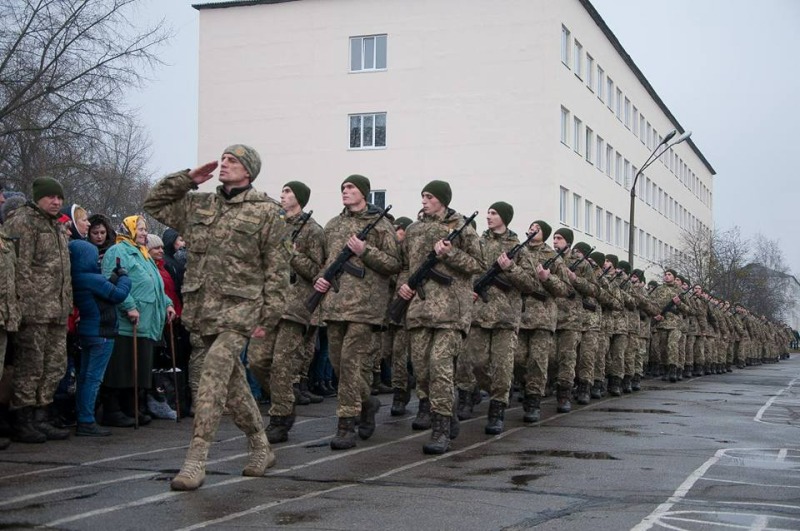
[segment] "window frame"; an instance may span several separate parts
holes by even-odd
[[[388,34],[358,35],[349,37],[350,56],[349,54],[349,73],[358,73],[381,72],[388,70]],[[357,69],[353,69],[353,48],[355,40],[360,43],[360,52],[361,68]],[[373,39],[372,52],[373,66],[370,68],[365,67],[366,56],[366,39]],[[384,41],[383,50],[384,58],[383,56],[384,66],[378,68],[379,48],[379,39]]]
[[[348,114],[348,149],[353,151],[376,150],[386,149],[387,145],[388,117],[386,112],[373,112],[369,113],[354,113]],[[364,121],[364,117],[372,117],[372,144],[364,146],[364,130],[365,132]],[[360,146],[353,146],[353,131],[352,120],[357,117],[360,119]],[[377,117],[383,117],[383,145],[376,145],[377,131]]]

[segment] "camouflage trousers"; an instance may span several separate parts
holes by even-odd
[[[215,335],[202,337],[205,354],[194,411],[193,436],[201,438],[209,443],[213,440],[226,404],[237,427],[247,435],[252,435],[264,429],[263,420],[247,381],[245,368],[241,360],[241,354],[247,343],[247,337],[235,332],[225,332]]]
[[[306,329],[304,324],[282,319],[275,328],[267,332],[266,336],[261,339],[251,338],[247,356],[250,370],[264,390],[269,390],[271,405],[269,413],[272,416],[290,416],[294,408],[294,397],[293,386],[299,363],[300,353],[304,348],[305,343],[304,336]]]
[[[579,381],[592,383],[595,373],[595,365],[600,349],[600,338],[601,332],[598,330],[586,330],[582,335],[576,366],[576,376]]]
[[[414,367],[417,381],[417,394],[420,399],[429,398],[432,411],[447,417],[451,416],[454,404],[454,366],[463,342],[463,335],[461,330],[428,328],[421,327],[408,330],[408,334],[412,363]]]
[[[539,329],[532,330],[520,329],[518,336],[518,344],[515,357],[517,365],[524,367],[524,375],[525,395],[544,396],[548,375],[548,365],[550,358],[555,356],[555,342],[554,333],[549,330]]]
[[[304,336],[304,342],[303,347],[300,351],[297,367],[297,372],[294,382],[299,383],[300,379],[307,377],[315,354],[319,327],[315,325],[308,326],[308,328]]]
[[[517,332],[512,329],[490,329],[473,326],[468,335],[464,352],[459,358],[456,370],[456,385],[460,390],[473,391],[477,385],[479,389],[485,389],[489,392],[491,399],[499,401],[507,405],[513,376],[514,357],[517,346]]]
[[[633,376],[635,373],[636,359],[638,348],[637,336],[633,332],[629,332],[628,339],[628,343],[626,346],[623,368],[625,376]]]
[[[2,380],[4,363],[5,359],[5,355],[7,347],[8,336],[7,332],[4,328],[0,328],[0,378]]]
[[[702,366],[706,363],[705,354],[706,336],[696,336],[694,347],[694,351],[693,356],[694,364]]]
[[[681,338],[681,331],[678,329],[657,329],[653,338],[653,345],[656,351],[659,360],[662,365],[678,365],[679,345]]]
[[[190,331],[191,354],[188,363],[188,384],[191,390],[192,404],[196,403],[196,398],[202,373],[203,365],[206,355],[206,347],[201,335]]]
[[[371,356],[374,351],[376,333],[371,324],[341,321],[328,321],[328,327],[329,353],[332,366],[338,378],[338,399],[337,416],[341,418],[354,417],[360,415],[362,402],[367,400],[371,395],[372,361]]]
[[[685,337],[685,350],[686,356],[684,362],[684,366],[693,366],[694,362],[694,345],[696,341],[697,336],[693,334],[690,334]]]
[[[614,334],[610,337],[609,350],[609,363],[607,369],[607,373],[611,376],[621,378],[626,374],[625,369],[626,354],[628,347],[629,337],[625,334]]]
[[[685,339],[687,334],[683,331],[681,331],[681,338],[678,344],[678,359],[676,364],[678,368],[683,368],[685,363],[686,355],[686,350],[685,352],[686,344]]]
[[[556,335],[556,348],[555,359],[550,359],[550,364],[551,370],[554,374],[554,379],[558,386],[572,388],[574,382],[578,348],[581,340],[582,332],[578,330],[557,330]]]
[[[375,339],[377,343],[373,357],[373,372],[381,372],[381,365],[383,361],[391,363],[392,349],[392,338],[388,327],[375,334]]]
[[[67,333],[66,324],[22,324],[15,336],[16,356],[15,354],[11,397],[9,408],[13,410],[28,406],[43,407],[53,402],[54,394],[65,373],[67,365],[66,338]]]
[[[408,332],[402,327],[390,324],[387,334],[388,340],[390,345],[389,349],[391,353],[391,384],[393,389],[408,390],[408,386],[409,374],[408,370],[409,352]]]
[[[633,374],[641,376],[644,374],[644,364],[648,355],[648,338],[646,338],[635,336],[631,336],[630,341],[634,344],[635,356]]]
[[[598,339],[599,345],[598,350],[596,354],[594,368],[594,380],[601,381],[606,380],[607,365],[606,361],[609,356],[610,348],[610,337],[606,332],[601,331]]]

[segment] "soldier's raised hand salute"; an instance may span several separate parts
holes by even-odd
[[[213,173],[220,164],[215,160],[214,160],[197,167],[189,171],[189,176],[194,184],[199,185],[211,179],[213,175]]]

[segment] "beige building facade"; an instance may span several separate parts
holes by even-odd
[[[521,234],[535,218],[574,229],[575,236],[604,252],[627,256],[630,187],[638,168],[669,130],[684,131],[588,0],[258,0],[200,4],[199,161],[216,157],[226,145],[239,141],[256,147],[264,158],[264,170],[254,185],[277,197],[283,182],[301,179],[313,189],[309,207],[322,223],[340,211],[339,184],[348,174],[359,173],[371,178],[376,204],[394,204],[393,214],[414,217],[420,207],[420,189],[431,179],[449,180],[453,189],[452,207],[465,214],[479,209],[479,228],[485,228],[483,214],[490,204],[503,199],[516,208],[511,228]],[[691,139],[671,149],[647,169],[637,183],[635,246],[636,266],[660,265],[678,249],[682,230],[713,226],[712,211],[714,170]]]

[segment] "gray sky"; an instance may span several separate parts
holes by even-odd
[[[800,226],[791,209],[800,207],[800,189],[794,182],[796,150],[800,151],[800,70],[795,56],[800,47],[800,2],[793,0],[678,0],[667,2],[648,0],[590,0],[674,115],[686,129],[693,130],[693,140],[718,173],[714,182],[714,218],[716,227],[723,230],[739,225],[745,238],[755,238],[759,234],[778,241],[788,265],[800,278]],[[177,33],[161,56],[167,64],[156,71],[148,88],[132,96],[131,104],[137,107],[153,143],[152,171],[157,175],[192,165],[197,161],[197,70],[198,14],[187,0],[145,0],[144,12],[153,17],[164,16]]]

